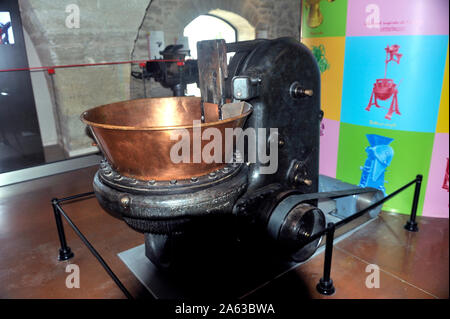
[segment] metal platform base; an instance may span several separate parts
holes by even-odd
[[[267,253],[267,246],[260,244],[242,251],[243,244],[219,246],[214,241],[214,250],[206,252],[205,264],[197,264],[193,267],[187,267],[176,273],[164,273],[156,269],[144,256],[144,245],[139,246],[118,254],[123,261],[155,298],[164,299],[204,297],[205,300],[222,296],[229,298],[242,298],[250,295],[255,291],[295,267],[301,263],[282,263],[277,259]],[[321,293],[328,293],[332,291],[333,283],[330,276],[332,255],[334,240],[340,241],[373,220],[371,216],[375,217],[372,211],[414,184],[415,188],[410,218],[405,228],[409,231],[418,231],[416,227],[410,230],[412,224],[417,226],[416,217],[422,179],[423,175],[417,175],[416,178],[377,202],[342,219],[336,215],[338,205],[327,201],[317,203],[324,213],[329,224],[326,229],[311,236],[310,243],[321,236],[326,236],[323,274],[316,289]],[[62,220],[66,220],[68,224],[80,238],[118,287],[129,300],[134,298],[101,256],[66,213],[60,205],[73,200],[81,200],[93,196],[95,192],[88,192],[63,198],[52,198],[51,203],[57,228],[60,245],[59,254],[60,260],[66,260],[74,256],[67,243]],[[214,263],[214,259],[210,257],[215,255],[221,258]],[[351,205],[356,201],[350,201],[341,205]],[[316,255],[324,249],[319,248]],[[309,289],[304,285],[305,291]],[[296,288],[300,282],[296,282]]]
[[[256,251],[236,251],[231,258],[226,258],[205,268],[191,269],[170,273],[157,269],[145,255],[145,248],[144,244],[117,254],[119,257],[142,284],[156,299],[217,298],[243,298],[290,270],[303,263],[289,263],[276,261],[270,256],[262,255]],[[353,228],[346,227],[335,236],[334,244],[349,236],[354,232],[376,219],[364,216],[356,221],[358,224],[352,223]],[[341,219],[326,213],[327,222],[336,222]],[[321,246],[311,258],[325,251],[324,240]]]

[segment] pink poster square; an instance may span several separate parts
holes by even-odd
[[[448,162],[449,154],[449,133],[436,133],[434,141],[431,163],[428,180],[428,184],[426,187],[426,192],[423,210],[423,216],[433,217],[448,218],[449,216],[449,199],[448,184],[448,176],[446,180],[446,173],[448,174]]]
[[[401,35],[447,35],[449,32],[449,0],[443,0],[348,0],[346,36],[378,36]]]
[[[321,124],[320,149],[319,166],[319,172],[320,174],[336,178],[337,157],[339,138],[339,128],[341,122],[324,118]]]

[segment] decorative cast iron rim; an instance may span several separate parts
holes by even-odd
[[[122,191],[136,193],[143,193],[185,191],[199,190],[207,187],[211,187],[228,179],[233,177],[238,174],[243,166],[248,164],[241,162],[242,158],[238,151],[233,154],[233,161],[222,168],[201,176],[194,176],[188,179],[170,180],[141,180],[124,176],[122,175],[112,168],[111,164],[105,159],[101,161],[98,173],[100,180],[105,184],[117,190]]]

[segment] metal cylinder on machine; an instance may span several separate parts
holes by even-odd
[[[291,259],[297,262],[301,262],[306,260],[311,257],[320,245],[321,237],[309,243],[308,242],[311,236],[323,230],[326,222],[325,216],[320,209],[308,203],[295,201],[292,197],[287,197],[275,206],[270,215],[267,226],[267,230],[270,237],[278,243]]]

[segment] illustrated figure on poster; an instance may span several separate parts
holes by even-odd
[[[394,139],[374,134],[367,134],[366,136],[369,142],[370,146],[366,147],[365,152],[366,150],[368,156],[363,167],[361,167],[362,172],[360,182],[358,186],[363,187],[372,187],[381,190],[386,195],[384,184],[386,183],[385,178],[386,169],[391,164],[394,154],[394,150],[389,145]]]
[[[395,61],[399,65],[402,54],[398,53],[400,46],[395,44],[391,46],[387,45],[385,49],[386,52],[385,69],[384,79],[377,79],[374,85],[368,106],[366,108],[367,112],[371,110],[371,106],[374,105],[378,108],[381,108],[376,99],[387,100],[392,97],[392,101],[388,112],[385,117],[386,119],[391,120],[394,111],[397,115],[401,115],[400,111],[399,111],[397,95],[398,93],[398,85],[395,84],[393,80],[387,78],[387,67],[390,61]]]
[[[322,13],[320,9],[320,2],[323,0],[306,0],[305,3],[305,7],[310,10],[309,11],[308,15],[307,22],[308,27],[312,28],[316,28],[322,24],[324,18]],[[326,0],[329,2],[333,2],[336,0]]]
[[[449,191],[449,158],[447,158],[447,163],[446,170],[444,175],[444,179],[442,188],[447,190],[448,193]]]
[[[0,44],[9,44],[9,38],[8,33],[9,29],[11,26],[11,22],[8,22],[4,24],[0,23]]]
[[[330,68],[330,66],[328,60],[326,59],[325,52],[325,48],[323,44],[318,45],[320,46],[312,46],[312,52],[315,57],[319,67],[320,72],[323,73]]]

